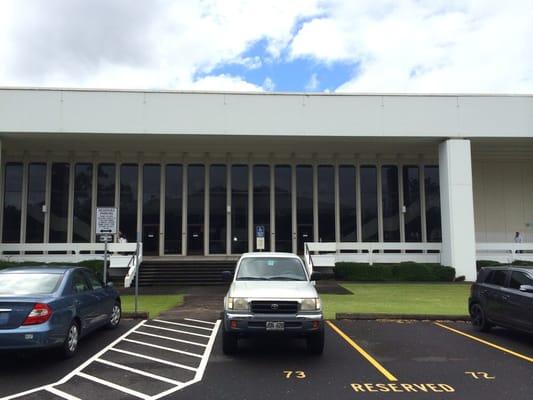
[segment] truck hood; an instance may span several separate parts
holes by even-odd
[[[307,281],[234,281],[231,286],[228,295],[231,297],[239,297],[259,299],[286,299],[309,298],[314,298],[318,297],[315,287],[311,282]]]

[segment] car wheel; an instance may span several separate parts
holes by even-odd
[[[317,333],[311,334],[306,338],[307,342],[307,351],[311,354],[317,355],[321,355],[323,352],[325,339],[324,338],[324,332],[322,329],[321,331]]]
[[[231,355],[235,354],[238,350],[238,339],[237,335],[229,332],[227,332],[224,328],[223,333],[223,339],[222,343],[223,353],[227,355]]]
[[[78,348],[78,344],[80,336],[80,331],[79,326],[77,322],[73,321],[69,327],[66,338],[61,348],[61,355],[65,358],[71,358],[76,352]]]
[[[476,303],[472,305],[470,309],[471,321],[473,328],[478,331],[485,332],[489,331],[492,326],[487,320],[485,314],[481,305]]]
[[[113,329],[117,328],[121,320],[121,305],[117,300],[114,304],[112,309],[110,318],[108,324],[107,322],[107,327],[111,329]]]

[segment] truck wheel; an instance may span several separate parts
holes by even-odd
[[[474,329],[481,332],[485,332],[489,331],[492,326],[487,320],[483,309],[480,304],[476,303],[470,307],[471,322]]]
[[[222,342],[223,353],[227,355],[232,355],[236,353],[238,349],[238,339],[237,335],[229,332],[227,332],[224,328],[223,333],[223,344]]]
[[[317,333],[311,334],[306,338],[307,342],[307,351],[311,354],[317,355],[321,355],[323,353],[324,345],[324,332],[322,329],[321,331]]]

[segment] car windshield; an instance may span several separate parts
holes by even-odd
[[[0,273],[0,295],[40,295],[53,293],[56,289],[61,281],[63,274],[55,273],[6,273]]]
[[[255,257],[248,257],[250,258],[245,258],[241,261],[236,280],[271,280],[282,281],[286,280],[291,281],[306,281],[307,279],[304,268],[300,260],[294,258],[282,257]]]

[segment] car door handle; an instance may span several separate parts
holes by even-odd
[[[501,296],[502,300],[507,301],[511,298],[510,297],[509,295],[503,295]]]

